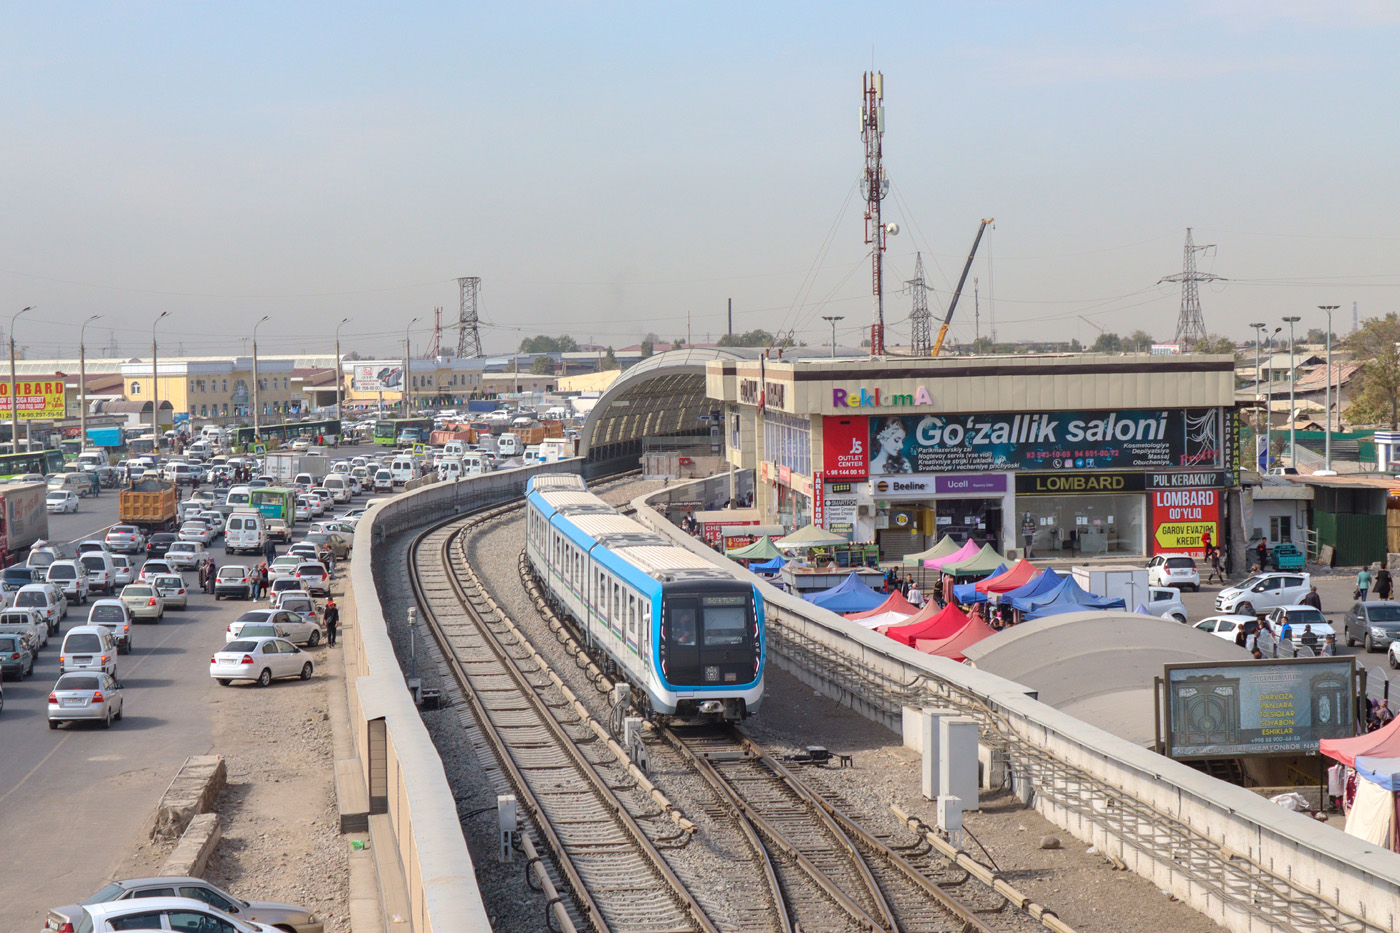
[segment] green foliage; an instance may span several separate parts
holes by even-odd
[[[619,370],[621,367],[615,355],[613,348],[609,346],[604,357],[601,368],[602,371]]]
[[[641,356],[644,358],[654,355],[654,348],[656,343],[661,341],[659,337],[655,332],[649,332],[641,342]]]
[[[1400,348],[1400,316],[1393,312],[1382,318],[1376,318],[1365,321],[1357,332],[1348,337],[1344,344],[1356,360],[1364,361],[1359,376],[1359,391],[1353,394],[1346,418],[1350,422],[1371,424],[1388,422],[1392,431],[1400,427]]]
[[[1123,341],[1116,333],[1108,332],[1101,332],[1090,348],[1090,352],[1101,353],[1118,353],[1123,351]]]
[[[577,351],[578,347],[577,343],[572,336],[566,334],[556,337],[552,337],[545,335],[539,335],[523,339],[519,347],[519,352],[526,353],[564,353]]]
[[[1235,342],[1226,337],[1216,334],[1212,334],[1200,340],[1191,348],[1191,352],[1207,354],[1235,354],[1236,350]]]
[[[972,342],[969,346],[972,353],[981,355],[994,353],[995,349],[995,345],[990,337],[980,337]]]
[[[762,329],[754,329],[742,334],[726,334],[719,339],[718,346],[727,347],[765,347],[774,345],[774,335]],[[791,345],[790,339],[785,345]]]
[[[555,367],[553,359],[547,356],[539,356],[534,359],[531,365],[530,373],[538,375],[552,375],[555,371]]]

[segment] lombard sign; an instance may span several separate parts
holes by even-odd
[[[1220,469],[1224,456],[1220,409],[1159,409],[1104,412],[1083,411],[944,415],[897,415],[869,418],[871,475],[976,471],[1060,471],[1128,469],[1164,470],[1189,468]]]

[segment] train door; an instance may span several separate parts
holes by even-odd
[[[698,637],[699,601],[693,597],[677,598],[668,598],[665,603],[665,616],[663,628],[665,639],[665,672],[667,680],[676,686],[701,684],[700,657]]]

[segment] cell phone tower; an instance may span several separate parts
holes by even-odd
[[[1195,343],[1207,336],[1199,296],[1199,283],[1223,279],[1221,276],[1196,271],[1196,253],[1215,249],[1214,244],[1198,246],[1193,243],[1192,228],[1187,228],[1184,250],[1183,272],[1161,278],[1158,284],[1169,282],[1180,282],[1182,286],[1182,298],[1175,336],[1175,341],[1181,353],[1187,353]]]
[[[457,354],[458,358],[479,358],[484,356],[480,337],[478,313],[481,282],[480,277],[458,277],[460,292],[460,304],[458,328],[459,336]]]
[[[872,247],[872,288],[874,303],[870,343],[871,356],[885,355],[883,299],[883,257],[886,247],[886,236],[898,234],[898,224],[883,224],[881,216],[881,203],[890,188],[882,166],[882,139],[884,130],[883,77],[882,72],[866,72],[863,76],[863,100],[861,116],[861,135],[865,145],[865,164],[863,180],[867,205],[866,214],[865,242]]]

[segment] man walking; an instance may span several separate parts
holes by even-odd
[[[328,598],[324,608],[323,617],[327,631],[327,645],[333,648],[336,644],[339,618],[339,611],[333,598]]]
[[[1309,606],[1321,611],[1322,607],[1320,596],[1318,593],[1316,585],[1312,585],[1308,594],[1303,597],[1300,601],[1301,605]]]
[[[267,564],[271,564],[276,559],[276,547],[273,541],[269,540],[265,542],[263,555]]]

